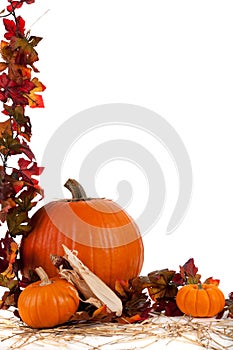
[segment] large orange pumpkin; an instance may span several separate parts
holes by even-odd
[[[108,285],[113,288],[117,279],[127,280],[134,277],[138,276],[142,267],[144,256],[144,251],[143,244],[139,229],[133,219],[117,204],[111,200],[100,198],[87,198],[82,186],[74,180],[69,179],[65,185],[72,193],[74,199],[55,201],[47,204],[36,212],[32,218],[32,230],[28,236],[22,239],[20,250],[23,268],[22,272],[24,276],[29,277],[29,270],[32,270],[39,266],[43,267],[50,277],[57,275],[57,270],[52,264],[50,260],[50,254],[57,255],[64,255],[62,244],[66,245],[69,249],[78,251],[78,255],[85,265],[98,276]]]
[[[212,284],[189,284],[182,287],[178,292],[176,298],[176,302],[178,307],[181,311],[187,315],[195,317],[212,317],[214,316],[223,310],[225,303],[225,299],[224,295],[220,289],[216,285]]]

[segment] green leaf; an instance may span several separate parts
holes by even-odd
[[[18,281],[14,279],[10,279],[5,276],[1,274],[0,275],[0,286],[7,288],[11,290],[18,284]]]
[[[11,236],[15,237],[17,235],[24,235],[28,233],[31,229],[30,221],[31,223],[31,221],[29,217],[28,218],[28,213],[25,211],[20,211],[19,208],[15,207],[17,208],[12,208],[8,213],[7,217],[7,221],[8,229],[11,235]]]

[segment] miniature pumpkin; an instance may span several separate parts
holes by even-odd
[[[40,267],[35,269],[41,280],[36,282],[34,282],[27,286],[21,293],[18,300],[18,309],[20,317],[26,324],[32,328],[49,328],[67,322],[76,311],[79,305],[79,297],[78,292],[74,286],[66,280],[56,277],[49,279],[45,271]]]
[[[88,268],[113,289],[117,279],[128,280],[138,276],[142,267],[144,256],[144,251],[143,244],[139,229],[133,219],[117,204],[110,200],[102,198],[87,198],[82,186],[74,180],[69,179],[64,186],[72,192],[73,199],[67,200],[54,201],[47,204],[36,212],[32,218],[32,224],[33,228],[29,235],[22,239],[20,252],[23,266],[22,274],[27,277],[29,276],[29,270],[33,270],[37,266],[42,266],[47,272],[49,276],[53,276],[57,274],[57,270],[52,264],[50,260],[50,255],[64,255],[62,244],[66,246],[71,250],[78,250],[78,256]]]
[[[176,298],[176,302],[179,309],[184,313],[191,316],[196,317],[212,317],[222,311],[225,305],[225,298],[221,290],[216,285],[212,284],[189,284],[182,287],[178,292]]]

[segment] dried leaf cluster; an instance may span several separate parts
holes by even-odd
[[[0,62],[0,100],[3,105],[0,120],[0,228],[5,231],[5,235],[0,241],[0,285],[9,288],[9,296],[13,302],[13,295],[18,293],[17,281],[14,277],[17,270],[17,246],[13,238],[18,235],[27,235],[31,228],[31,219],[29,214],[31,210],[43,196],[43,192],[39,185],[37,177],[40,175],[43,169],[38,166],[35,156],[30,147],[30,143],[32,132],[30,119],[27,113],[27,107],[44,107],[43,99],[40,93],[46,88],[38,79],[35,74],[39,72],[35,65],[39,59],[36,47],[42,38],[30,35],[26,30],[24,18],[16,15],[17,10],[25,4],[32,4],[36,0],[17,0],[19,1],[8,0],[8,5],[1,11],[0,15],[3,19],[3,24],[5,29],[4,38],[0,44],[1,61]],[[5,300],[1,303],[7,305],[11,301]]]
[[[65,253],[65,257],[55,256],[51,256],[51,262],[58,268],[60,275],[75,285],[78,290],[82,300],[81,306],[71,320],[71,322],[97,321],[106,322],[129,323],[142,322],[149,319],[152,314],[162,314],[169,317],[182,316],[183,314],[176,305],[176,296],[179,287],[191,283],[201,283],[201,276],[198,272],[198,268],[195,266],[193,258],[189,259],[185,264],[179,267],[179,272],[167,269],[151,272],[146,276],[140,276],[128,281],[116,280],[114,293],[101,281],[78,259],[77,255],[64,246]],[[233,297],[231,293],[224,309],[216,318],[220,318],[224,315],[232,318]],[[204,281],[204,283],[213,283],[218,285],[220,281],[211,277]]]

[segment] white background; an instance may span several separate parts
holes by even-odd
[[[226,295],[233,290],[232,277],[232,227],[233,169],[232,164],[233,140],[232,136],[233,94],[233,54],[232,43],[233,23],[232,19],[233,9],[232,1],[198,0],[193,1],[119,0],[91,0],[41,1],[37,0],[35,4],[25,6],[19,12],[25,19],[28,27],[36,21],[31,27],[31,34],[44,37],[37,49],[40,59],[36,65],[40,70],[39,78],[47,87],[44,93],[45,109],[29,110],[33,129],[32,148],[40,164],[48,141],[59,126],[75,114],[87,108],[107,103],[130,103],[151,109],[167,120],[176,130],[185,144],[192,163],[194,184],[192,199],[187,214],[179,227],[170,236],[165,233],[178,193],[178,180],[174,165],[164,149],[158,146],[156,157],[162,161],[167,187],[167,199],[163,214],[153,229],[144,237],[145,253],[145,261],[142,273],[147,273],[155,269],[166,268],[177,269],[192,256],[204,279],[210,276],[221,279],[220,287]],[[74,164],[81,159],[83,152],[95,146],[95,139],[91,136],[76,146],[75,152],[71,150],[64,164],[61,177],[75,176]],[[108,168],[97,180],[99,196],[114,196],[115,186],[114,179],[107,175],[112,170]],[[131,215],[136,216],[141,209],[144,199],[140,203],[140,186],[144,187],[143,182],[135,191],[135,201],[129,209]],[[119,172],[124,172],[123,164],[119,164]],[[143,137],[136,140],[143,144]],[[49,11],[37,21],[48,9]],[[114,190],[111,194],[111,186]]]

